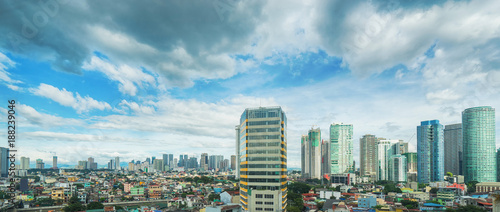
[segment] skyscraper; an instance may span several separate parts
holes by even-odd
[[[417,154],[416,152],[408,152],[403,154],[406,157],[407,161],[407,172],[417,173],[417,163],[418,159]]]
[[[209,166],[208,163],[209,159],[208,158],[208,154],[206,153],[202,153],[201,155],[200,164],[200,168],[202,171],[206,171],[209,170]]]
[[[305,166],[303,170],[302,170],[304,178],[321,179],[321,145],[320,147],[321,139],[321,132],[319,128],[316,129],[312,128],[309,131],[307,136],[302,136],[302,151],[304,152],[304,156],[302,160]]]
[[[467,182],[473,181],[486,182],[495,182],[497,177],[495,150],[496,150],[495,125],[495,109],[489,106],[484,106],[482,107],[476,107],[465,109],[462,113],[463,141],[463,164],[464,180]]]
[[[121,168],[120,164],[120,160],[119,157],[115,157],[115,168],[116,170],[120,170]]]
[[[377,165],[378,163],[377,170],[377,180],[389,180],[389,162],[391,155],[391,149],[392,145],[397,141],[394,140],[379,140],[377,143]]]
[[[236,155],[231,155],[231,163],[230,168],[231,170],[235,170],[236,168]]]
[[[322,179],[326,173],[328,176],[331,172],[331,163],[330,146],[330,142],[327,140],[322,140],[321,151],[321,158],[322,156],[321,163],[322,163],[321,171]]]
[[[57,156],[53,156],[53,162],[52,169],[57,169]]]
[[[240,175],[240,202],[245,211],[284,211],[287,204],[287,139],[286,135],[287,121],[285,114],[280,107],[258,107],[260,108],[246,109],[241,116],[240,121],[240,152],[242,156],[241,160]]]
[[[438,120],[431,120],[427,121],[422,121],[420,126],[417,126],[417,155],[418,183],[427,183],[436,181],[440,181],[444,180],[444,136],[443,125],[440,124]]]
[[[8,148],[0,147],[0,176],[3,177],[8,177],[9,159],[9,150]]]
[[[353,132],[353,124],[344,124],[330,124],[330,143],[331,152],[330,150],[331,158],[331,174],[342,173],[353,172],[353,138],[352,140]]]
[[[237,125],[235,127],[236,136],[235,138],[235,142],[236,166],[235,175],[235,179],[239,179],[240,169],[240,164],[241,162],[240,157],[241,157],[239,149],[240,145],[240,127],[241,126]]]
[[[168,154],[164,154],[162,155],[163,163],[164,166],[169,165]]]
[[[28,157],[21,157],[20,165],[20,169],[23,170],[31,169],[30,168],[30,158]]]
[[[42,159],[37,159],[36,162],[36,169],[44,169],[44,164]],[[3,167],[3,164],[2,165]]]
[[[87,167],[91,170],[93,170],[97,169],[97,164],[98,163],[94,162],[94,158],[90,157],[88,159],[88,163],[89,167]]]
[[[306,178],[306,179],[310,178],[310,166],[309,168],[310,162],[310,158],[309,153],[310,153],[309,149],[308,140],[308,136],[306,135],[302,135],[301,138],[301,174],[302,178]]]
[[[463,163],[462,159],[463,155],[462,123],[457,124],[445,125],[444,132],[444,172],[450,172],[456,175],[463,175],[462,168]]]
[[[373,135],[368,134],[363,136],[360,140],[360,175],[363,176],[371,176],[376,175],[377,171],[378,164],[377,161],[377,143],[379,139]]]
[[[389,162],[389,180],[396,182],[406,182],[407,180],[407,165],[406,156],[400,154],[396,154],[391,156]]]
[[[170,167],[170,168],[174,167],[172,165],[174,158],[173,159],[174,155],[173,154],[169,154],[168,157],[168,164]]]

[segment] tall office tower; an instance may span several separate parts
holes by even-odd
[[[173,159],[174,155],[173,154],[169,154],[168,157],[168,163],[171,168],[172,166],[171,162],[173,162]]]
[[[116,169],[114,167],[115,163],[113,159],[111,159],[108,163],[108,169]]]
[[[394,140],[379,140],[377,143],[377,164],[378,164],[376,173],[378,181],[383,180],[389,180],[389,162],[391,154],[391,148],[396,141]]]
[[[192,157],[190,158],[189,159],[189,163],[188,167],[193,169],[197,169],[198,167],[198,161],[196,157]]]
[[[128,164],[128,170],[131,171],[135,171],[135,165],[134,161],[130,162]]]
[[[231,170],[235,170],[236,168],[236,155],[231,155],[230,159],[231,158],[230,162],[231,160],[230,168]]]
[[[184,156],[183,155],[179,155],[178,167],[183,167]]]
[[[241,163],[240,157],[241,157],[239,149],[240,145],[240,133],[239,135],[240,130],[239,125],[236,125],[235,128],[235,134],[236,132],[235,141],[235,148],[236,160],[235,179],[239,179],[240,169],[240,161]]]
[[[157,158],[154,156],[150,157],[153,158],[151,160],[153,163],[154,165],[154,160]]]
[[[214,170],[216,167],[216,157],[215,155],[211,155],[209,156],[208,165],[209,163],[208,167],[210,167],[207,169],[211,170]]]
[[[240,121],[240,152],[242,156],[241,160],[240,179],[240,202],[245,211],[286,211],[287,199],[287,133],[286,135],[287,122],[285,114],[280,107],[260,107],[252,109],[246,109],[241,116]]]
[[[42,159],[37,159],[36,162],[36,169],[44,169],[44,164]],[[2,166],[4,165],[2,160]],[[2,153],[3,155],[3,150]],[[3,170],[3,167],[2,168]],[[3,172],[2,173],[3,175]]]
[[[57,156],[53,156],[53,162],[52,169],[57,169]]]
[[[377,157],[377,146],[378,138],[374,135],[373,135],[368,134],[363,136],[360,140],[360,176],[371,176],[376,175],[377,171],[378,164]]]
[[[302,135],[301,138],[301,174],[302,178],[306,178],[306,179],[310,178],[310,166],[309,168],[310,162],[310,155],[309,157],[310,150],[309,152],[308,136],[306,135]]]
[[[8,169],[10,165],[9,164],[9,150],[8,148],[0,147],[0,176],[3,177],[8,177]]]
[[[203,153],[201,154],[200,165],[200,169],[203,171],[207,171],[209,169],[208,162],[208,155],[207,153]]]
[[[322,156],[321,163],[322,163],[321,172],[322,178],[326,177],[325,176],[325,174],[328,175],[331,173],[331,161],[330,156],[331,158],[330,151],[330,142],[327,140],[322,140],[321,149],[321,158]]]
[[[417,171],[417,153],[415,152],[408,152],[403,154],[406,158],[407,162],[407,172],[412,172],[416,173]]]
[[[353,138],[352,140],[353,132],[353,124],[344,124],[330,124],[330,130],[331,166],[331,174],[353,172]]]
[[[462,113],[463,141],[463,170],[465,182],[475,181],[484,182],[495,182],[497,177],[495,152],[496,148],[495,127],[495,109],[489,106],[485,106],[481,107],[476,107],[465,109]]]
[[[151,163],[149,156],[148,159],[147,157],[145,161],[147,164],[151,164]]]
[[[224,159],[222,163],[223,163],[223,169],[224,171],[228,171],[230,168],[230,163],[229,159]]]
[[[97,169],[95,168],[94,167],[94,158],[90,157],[89,157],[87,161],[88,161],[89,169],[92,170]]]
[[[88,169],[88,161],[78,161],[78,164],[77,169],[81,169],[83,170]]]
[[[115,157],[115,168],[116,170],[120,170],[121,168],[120,164],[120,160],[119,157]]]
[[[20,165],[20,169],[22,170],[26,170],[30,169],[30,158],[28,157],[21,157]]]
[[[177,167],[178,163],[178,159],[176,158],[174,158],[173,162],[173,166],[169,167],[172,169],[173,168],[177,168],[178,166]]]
[[[391,156],[389,162],[389,180],[396,182],[406,182],[407,180],[407,163],[406,156],[400,154],[396,154]],[[395,144],[396,146],[399,144]]]
[[[162,157],[164,166],[169,165],[168,154],[163,154]]]
[[[420,126],[417,126],[417,161],[418,181],[420,183],[427,183],[436,181],[440,181],[444,180],[444,136],[443,125],[440,124],[438,120],[430,120],[428,121],[422,121]]]
[[[321,133],[320,128],[315,129],[311,128],[308,133],[309,157],[310,178],[315,179],[321,179],[321,148],[320,144],[321,140]]]
[[[184,155],[184,157],[183,166],[187,166],[188,160],[189,162],[188,155]]]
[[[153,161],[153,166],[154,170],[161,172],[163,171],[164,167],[163,163],[163,159],[156,159],[154,160]]]
[[[444,172],[450,172],[456,175],[463,175],[462,168],[463,145],[462,132],[462,123],[457,124],[445,125],[444,130]]]

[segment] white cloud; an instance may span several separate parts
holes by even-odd
[[[4,82],[8,88],[9,88],[15,91],[19,90],[19,87],[13,84],[23,83],[21,81],[12,79],[10,76],[11,74],[5,70],[9,69],[8,68],[14,67],[16,63],[9,58],[4,54],[1,51],[0,54],[0,82]]]
[[[104,102],[98,101],[88,96],[82,97],[76,92],[74,95],[72,92],[68,91],[64,88],[61,90],[51,85],[41,83],[39,87],[30,89],[31,92],[36,95],[48,98],[64,106],[72,107],[78,113],[87,112],[96,109],[100,110],[111,109],[111,107],[108,103]]]
[[[39,126],[43,128],[47,128],[65,126],[82,126],[85,122],[81,120],[77,119],[59,117],[57,116],[39,112],[32,107],[27,105],[21,104],[17,104],[16,107],[18,111],[17,112],[24,120],[18,122],[24,127],[35,126]]]

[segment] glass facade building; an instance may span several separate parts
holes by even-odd
[[[443,125],[440,124],[438,120],[432,120],[428,121],[422,121],[420,126],[417,126],[417,159],[418,183],[427,183],[436,181],[440,181],[444,180],[444,134]]]
[[[240,143],[239,148],[241,157],[240,168],[240,203],[245,211],[286,211],[287,199],[287,136],[286,132],[287,124],[287,120],[285,114],[280,107],[261,107],[257,108],[246,109],[241,116],[240,121]]]
[[[463,141],[463,164],[464,180],[467,182],[473,181],[486,182],[495,182],[497,178],[496,161],[495,114],[495,109],[488,106],[476,107],[465,109],[462,113]]]
[[[331,165],[331,173],[333,174],[354,172],[353,149],[353,124],[330,124],[330,143]]]
[[[444,132],[444,171],[453,173],[455,175],[463,175],[462,168],[463,149],[462,128],[462,123],[457,124],[445,125]]]

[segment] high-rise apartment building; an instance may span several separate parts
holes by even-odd
[[[159,171],[157,172],[162,172],[164,168],[163,161],[163,159],[154,159],[153,162],[153,166],[154,170]]]
[[[462,123],[457,124],[445,125],[444,132],[444,172],[450,172],[456,175],[463,175],[462,166],[463,150],[462,127]]]
[[[330,175],[331,171],[331,164],[330,145],[330,141],[326,140],[322,140],[321,149],[321,164],[322,162],[321,169],[321,174],[323,179],[325,176],[326,175]]]
[[[114,166],[117,164],[115,162],[112,158],[108,163],[108,169],[112,170],[117,168]]]
[[[36,169],[44,169],[44,167],[45,169],[44,164],[42,159],[37,159],[36,162]]]
[[[57,156],[53,156],[53,162],[52,169],[57,169]]]
[[[431,120],[427,121],[422,121],[420,126],[417,126],[417,159],[418,183],[427,183],[436,181],[440,181],[444,180],[444,136],[443,125],[440,124],[438,120]]]
[[[168,154],[163,154],[162,157],[164,166],[169,165],[169,163]]]
[[[302,171],[304,179],[305,178],[317,179],[321,179],[321,132],[319,128],[316,129],[312,128],[309,131],[307,136],[302,136],[302,142],[301,144],[304,155],[301,159],[305,165],[304,169]]]
[[[406,156],[399,154],[395,154],[397,155],[392,155],[389,160],[389,180],[396,182],[406,182],[407,180],[407,163]]]
[[[377,157],[377,144],[379,139],[374,135],[373,135],[368,134],[363,136],[360,140],[360,175],[363,176],[371,176],[376,175],[377,171],[378,164]]]
[[[236,168],[236,155],[231,155],[231,159],[230,163],[231,161],[230,168],[231,170],[235,170]]]
[[[330,124],[330,137],[331,171],[332,174],[353,172],[353,161],[353,125],[351,124]]]
[[[20,165],[20,169],[22,170],[26,170],[30,169],[30,158],[28,157],[21,157]]]
[[[9,158],[9,150],[8,148],[0,147],[0,177],[8,177],[8,169],[10,165]]]
[[[97,168],[97,164],[94,160],[94,158],[90,157],[89,156],[88,161],[89,169],[92,170],[96,170]]]
[[[301,177],[306,179],[310,178],[310,172],[309,174],[310,166],[309,168],[310,162],[309,163],[310,158],[309,153],[310,153],[309,149],[308,140],[308,136],[306,135],[302,135],[301,138]]]
[[[398,141],[394,140],[379,140],[377,143],[377,171],[376,173],[377,177],[376,179],[380,181],[381,180],[389,180],[389,162],[391,155],[391,147]]]
[[[202,171],[206,171],[209,170],[209,158],[207,153],[202,153],[201,155],[200,164],[200,168]]]
[[[485,106],[481,107],[476,107],[465,109],[462,113],[463,141],[463,170],[465,182],[475,181],[484,182],[495,182],[497,178],[496,161],[496,156],[495,152],[496,148],[495,121],[495,109],[489,106]]]
[[[116,170],[120,170],[121,168],[120,164],[120,160],[119,157],[115,157],[115,166],[114,166]]]
[[[286,132],[287,126],[287,120],[285,114],[280,107],[258,107],[260,108],[246,109],[241,116],[240,121],[240,151],[241,155],[240,174],[240,203],[245,211],[285,211],[287,203],[287,136]]]

